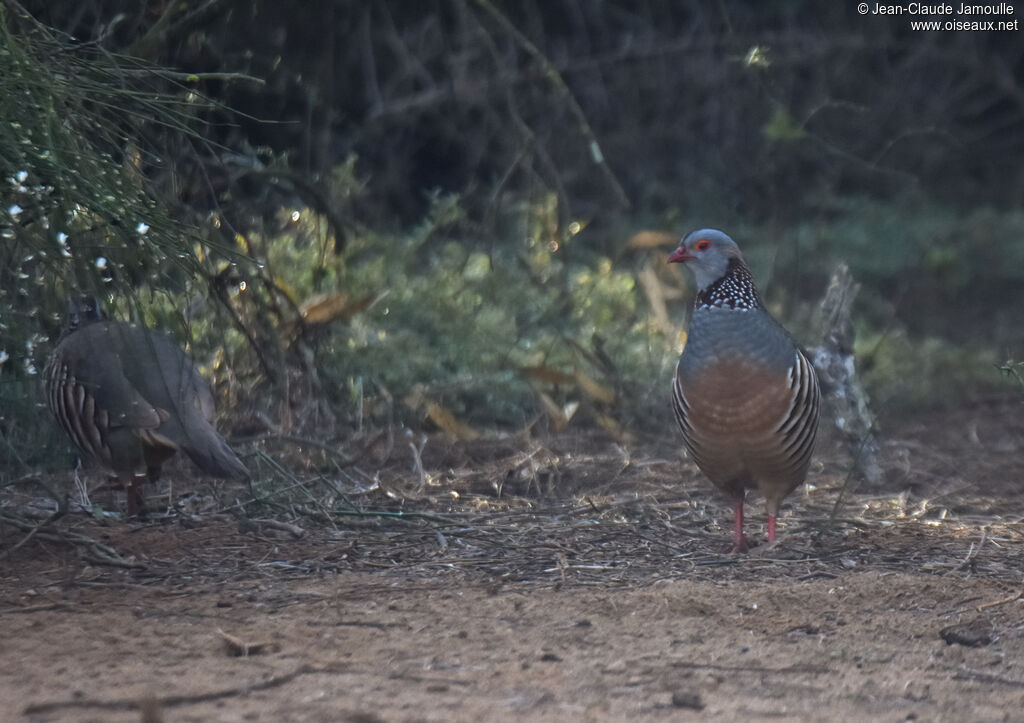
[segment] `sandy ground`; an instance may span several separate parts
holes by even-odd
[[[318,526],[291,515],[300,530],[231,513],[158,515],[145,525],[73,514],[34,534],[0,523],[0,719],[16,721],[285,721],[667,720],[1024,721],[1024,473],[1024,412],[1010,404],[998,420],[979,414],[980,427],[958,447],[929,445],[941,417],[894,430],[887,448],[892,489],[849,495],[839,515],[830,515],[843,481],[841,460],[816,465],[814,489],[792,495],[781,523],[782,544],[747,556],[728,555],[728,508],[692,469],[679,479],[680,460],[659,457],[660,445],[623,452],[620,444],[595,438],[448,450],[426,463],[427,489],[403,461],[381,479],[391,486],[365,491],[359,501],[392,516],[344,516]],[[756,501],[751,506],[751,534],[763,537],[763,520]],[[487,491],[487,480],[506,486],[502,496]]]

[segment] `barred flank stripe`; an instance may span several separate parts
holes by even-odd
[[[792,464],[792,469],[799,469],[808,463],[813,450],[816,433],[820,402],[820,389],[812,366],[803,353],[798,350],[789,374],[789,385],[793,398],[786,415],[774,431],[780,438],[781,447]]]
[[[101,410],[97,411],[94,398],[89,392],[70,372],[67,366],[59,359],[54,359],[47,375],[47,399],[50,410],[77,447],[84,453],[104,461],[109,454],[104,436],[107,425],[107,414]]]
[[[688,413],[690,406],[685,397],[679,378],[678,369],[673,379],[672,400],[675,417],[683,435],[685,445],[691,457],[699,467],[703,467],[703,461],[692,443],[693,430],[688,418]]]

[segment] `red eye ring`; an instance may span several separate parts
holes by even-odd
[[[711,245],[710,241],[704,239],[699,241],[695,245],[695,249],[699,251],[706,251]]]

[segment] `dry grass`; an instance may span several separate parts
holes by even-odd
[[[504,438],[453,444],[439,437],[405,447],[392,445],[385,460],[366,448],[361,455],[322,474],[295,476],[288,495],[243,497],[244,489],[219,489],[219,495],[192,495],[186,499],[205,511],[191,515],[180,501],[175,512],[146,525],[111,523],[76,513],[32,531],[35,524],[10,525],[27,501],[8,490],[5,567],[17,577],[32,574],[56,581],[156,583],[183,579],[208,582],[282,576],[314,576],[343,571],[393,571],[408,581],[455,580],[530,583],[545,586],[578,585],[641,586],[672,577],[706,580],[763,579],[785,575],[798,582],[857,570],[982,576],[1020,585],[1024,537],[1024,502],[1013,492],[1021,469],[1017,453],[1023,437],[1018,404],[959,411],[955,417],[973,431],[961,435],[943,418],[904,423],[890,434],[885,453],[891,489],[870,493],[847,491],[838,510],[835,505],[846,478],[844,455],[826,440],[811,475],[813,486],[790,496],[780,523],[780,544],[744,557],[728,554],[731,513],[724,501],[679,454],[670,437],[626,447],[602,435],[578,434],[543,440]],[[763,517],[758,498],[749,502],[748,528],[755,540],[763,537]]]

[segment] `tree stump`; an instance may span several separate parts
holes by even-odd
[[[820,307],[818,324],[820,344],[811,350],[812,362],[818,375],[826,407],[851,455],[852,470],[872,488],[880,488],[884,482],[884,474],[878,462],[877,422],[870,409],[869,400],[857,376],[853,350],[855,333],[851,318],[852,306],[859,289],[846,264],[840,264],[833,273],[830,283]]]

